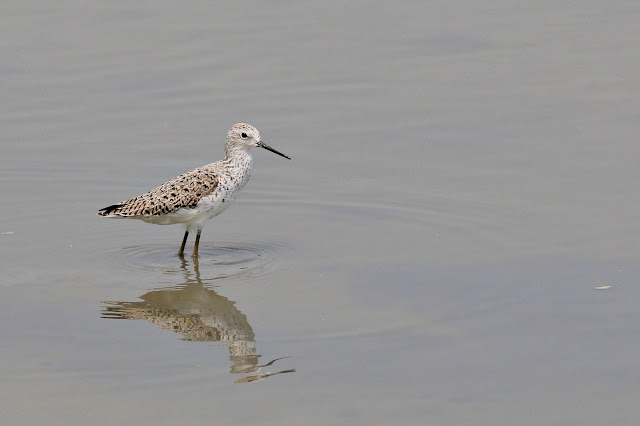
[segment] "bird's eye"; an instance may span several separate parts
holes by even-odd
[[[241,132],[241,137],[244,139],[248,138],[247,137],[247,135],[244,131],[242,134]]]

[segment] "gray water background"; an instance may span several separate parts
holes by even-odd
[[[349,2],[23,2],[3,2],[0,30],[0,341],[0,423],[5,424],[368,424],[488,425],[503,424],[638,424],[640,418],[639,328],[640,218],[639,182],[640,3],[627,1]],[[292,157],[292,162],[262,150],[255,153],[254,176],[233,207],[204,227],[199,263],[175,257],[184,229],[97,218],[97,209],[144,192],[184,171],[222,158],[225,133],[238,120],[255,124],[266,142]]]

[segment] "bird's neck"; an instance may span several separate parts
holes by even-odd
[[[247,167],[251,167],[252,159],[248,149],[244,147],[230,146],[225,147],[225,151],[226,155],[225,162],[234,164],[239,165],[243,165]]]
[[[248,148],[245,146],[232,145],[226,144],[225,149],[226,159],[230,160],[237,159],[243,159],[247,157],[251,158]]]

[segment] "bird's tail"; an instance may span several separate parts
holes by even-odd
[[[118,211],[124,207],[126,205],[123,203],[119,203],[117,204],[111,205],[107,207],[100,209],[97,214],[100,216],[113,216],[117,215]]]

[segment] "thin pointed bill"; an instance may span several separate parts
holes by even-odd
[[[274,149],[262,142],[258,142],[258,146],[263,148],[274,153],[279,155],[290,160],[291,160],[291,158],[284,154]]]

